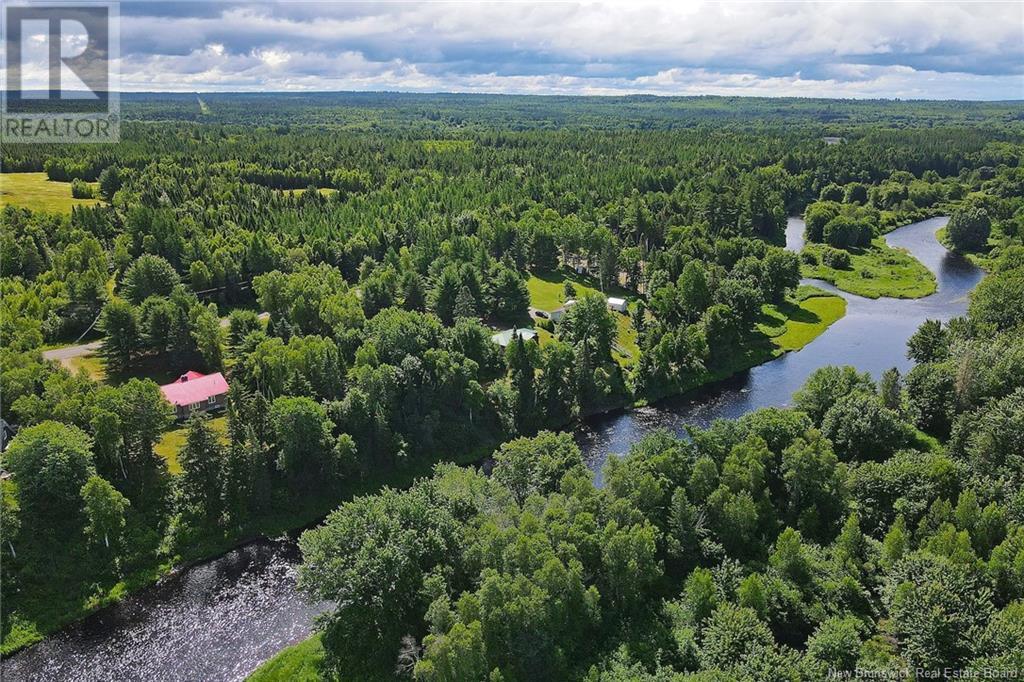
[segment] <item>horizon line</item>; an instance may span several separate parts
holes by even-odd
[[[788,100],[858,102],[951,102],[985,104],[1008,103],[1024,103],[1024,98],[981,99],[903,97],[866,96],[860,97],[809,96],[805,95],[693,94],[665,94],[640,92],[615,94],[557,93],[532,93],[463,91],[455,90],[420,91],[416,90],[112,90],[102,92],[118,95],[253,95],[263,96],[284,95],[308,95],[343,94],[366,95],[373,94],[423,96],[519,97],[528,98],[611,99],[633,98],[670,99],[697,99],[702,98],[764,100]],[[36,93],[47,92],[45,88],[35,89],[7,90],[6,92]],[[64,90],[70,94],[96,92],[85,90]]]

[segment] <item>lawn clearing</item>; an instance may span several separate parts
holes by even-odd
[[[178,454],[186,442],[188,428],[183,426],[164,433],[154,447],[154,452],[166,461],[169,472],[174,475],[179,475],[182,471],[178,458]],[[210,419],[209,424],[211,428],[219,437],[222,443],[228,443],[227,429],[228,427],[225,415]]]
[[[616,360],[623,366],[632,366],[639,358],[640,350],[638,346],[638,335],[633,325],[630,317],[613,311],[612,315],[616,321],[618,333],[613,349]]]
[[[787,317],[782,333],[772,337],[772,342],[780,351],[792,351],[801,349],[820,335],[832,324],[844,316],[846,311],[846,301],[842,297],[824,294],[809,297],[796,304],[787,302],[779,306],[779,311]]]
[[[850,250],[851,266],[848,270],[839,270],[825,266],[820,260],[825,247],[819,244],[808,244],[803,251],[817,255],[819,265],[803,264],[802,276],[829,281],[841,290],[872,299],[881,297],[902,298],[920,298],[934,293],[937,285],[934,274],[905,250],[889,247],[880,236],[874,240],[870,248]]]
[[[571,282],[576,290],[575,299],[589,294],[620,297],[632,302],[635,298],[634,294],[620,287],[616,286],[603,293],[595,287],[596,283],[592,278],[579,275],[563,269],[558,271],[531,275],[527,282],[532,307],[549,312],[560,308],[569,297],[565,296],[565,282]],[[636,362],[639,357],[639,348],[637,342],[637,334],[629,316],[614,312],[612,314],[616,321],[618,333],[613,351],[616,360],[623,366],[629,366]],[[540,333],[539,340],[542,346],[550,340],[550,334]]]
[[[532,307],[547,311],[552,311],[562,306],[567,298],[564,294],[565,282],[571,282],[576,290],[576,299],[587,293],[596,293],[606,297],[613,296],[631,300],[635,299],[635,294],[617,286],[613,286],[603,293],[598,289],[596,280],[587,276],[579,275],[565,269],[552,272],[531,274],[527,282]]]
[[[100,203],[100,199],[72,199],[70,182],[49,181],[45,172],[34,173],[0,173],[0,207],[11,205],[26,208],[35,211],[70,213],[73,207],[94,205]],[[90,183],[94,190],[98,192],[98,183]]]

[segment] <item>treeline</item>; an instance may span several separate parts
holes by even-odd
[[[846,366],[819,369],[795,396],[793,410],[763,410],[676,438],[664,432],[652,434],[606,464],[603,488],[595,488],[571,436],[550,434],[507,442],[496,451],[492,475],[446,465],[404,492],[390,490],[345,504],[300,540],[305,557],[299,583],[312,596],[338,605],[319,625],[325,656],[321,674],[326,678],[449,680],[819,680],[834,672],[891,675],[949,669],[976,674],[1019,671],[1024,664],[1024,498],[1023,494],[1024,346],[1024,249],[1006,251],[973,298],[968,318],[923,325],[907,345],[918,365],[905,377],[890,369],[878,383]]]
[[[973,172],[975,191],[952,178],[941,179],[934,171],[928,171],[919,179],[907,172],[895,172],[884,182],[870,187],[858,181],[842,185],[832,182],[821,189],[818,201],[807,206],[804,215],[807,240],[843,249],[868,246],[879,233],[904,223],[938,214],[954,214],[947,229],[951,245],[962,251],[987,251],[989,238],[994,234],[997,240],[1008,241],[1020,236],[1024,227],[1024,169],[1017,167],[982,167]]]

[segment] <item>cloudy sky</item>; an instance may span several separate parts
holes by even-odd
[[[1024,99],[1024,1],[998,3],[919,2],[737,3],[482,3],[204,2],[121,2],[121,89],[127,90],[196,91],[342,90],[445,91],[560,94],[731,94],[740,95],[986,99]]]

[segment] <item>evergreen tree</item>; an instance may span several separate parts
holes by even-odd
[[[194,411],[187,424],[186,442],[177,456],[183,473],[178,478],[178,498],[179,510],[187,517],[202,525],[218,522],[222,511],[221,492],[223,488],[224,451],[216,435],[210,426],[207,415]]]

